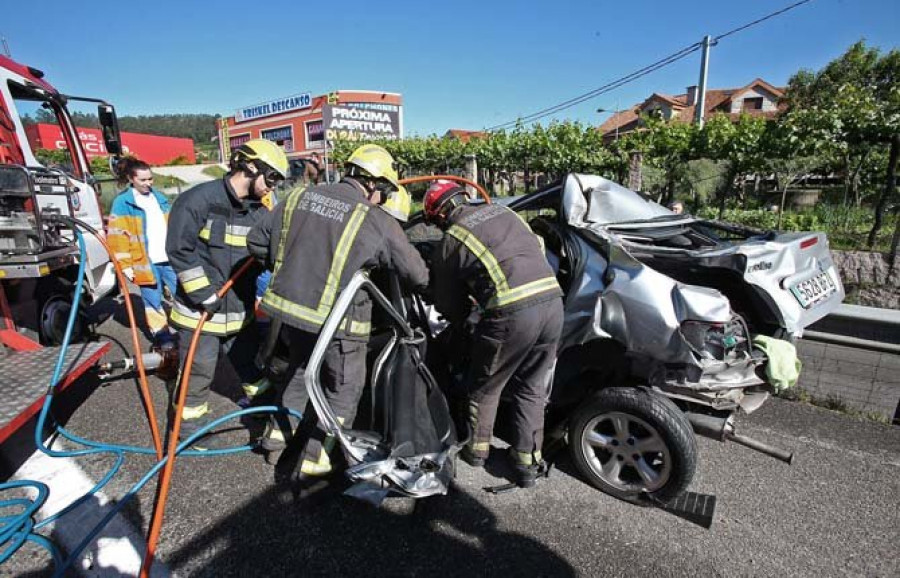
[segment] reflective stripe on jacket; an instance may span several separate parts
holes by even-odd
[[[226,178],[197,185],[181,194],[174,202],[170,215],[166,248],[172,266],[178,276],[178,289],[169,321],[177,327],[192,329],[196,327],[202,310],[200,304],[217,292],[249,256],[246,246],[246,238],[250,228],[268,212],[258,200],[238,199]],[[254,318],[255,286],[258,268],[250,268],[234,285],[226,295],[223,305],[204,325],[203,332],[218,335],[229,335],[237,332]]]
[[[267,314],[297,328],[315,333],[321,329],[337,298],[354,273],[361,269],[386,268],[395,270],[404,284],[414,290],[424,289],[428,282],[428,272],[418,252],[410,245],[398,223],[384,211],[374,210],[374,205],[364,198],[361,187],[351,179],[345,179],[339,183],[295,190],[254,228],[247,237],[249,251],[274,272],[260,305]],[[338,333],[338,337],[365,339],[371,328],[371,299],[364,290],[357,295]]]
[[[123,268],[132,268],[134,272],[134,282],[139,285],[155,285],[156,281],[148,255],[145,211],[134,202],[135,192],[132,186],[114,197],[109,214],[107,232],[107,240],[116,258]],[[169,217],[170,205],[167,198],[157,191],[151,189],[151,193],[159,204],[165,219]]]
[[[452,321],[459,321],[467,315],[470,308],[468,298],[470,294],[484,310],[511,310],[563,295],[537,238],[528,226],[515,212],[501,205],[466,205],[450,216],[450,224],[432,267],[432,289],[437,309]]]

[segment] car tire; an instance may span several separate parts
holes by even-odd
[[[569,423],[568,440],[570,451],[578,471],[595,487],[617,498],[634,502],[647,498],[664,504],[678,497],[687,489],[695,473],[698,456],[696,441],[690,424],[683,412],[669,399],[645,387],[632,388],[616,387],[604,389],[575,411]]]

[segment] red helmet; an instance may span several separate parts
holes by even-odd
[[[465,189],[451,181],[443,180],[438,180],[431,185],[426,192],[424,199],[424,208],[425,218],[427,222],[439,224],[443,221],[452,209],[464,203],[467,198]]]

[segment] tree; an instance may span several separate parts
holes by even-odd
[[[897,167],[900,154],[900,51],[893,50],[880,59],[875,68],[876,94],[882,106],[882,130],[879,135],[881,139],[889,141],[889,156],[886,170],[884,186],[875,208],[875,220],[867,238],[868,247],[873,247],[879,231],[883,224],[885,212],[891,200],[897,198]],[[892,246],[893,255],[897,254],[895,242]]]
[[[691,195],[691,199],[695,206],[705,202],[724,186],[727,170],[727,163],[719,162],[704,158],[687,161],[681,179],[681,184]]]
[[[716,114],[706,122],[698,137],[698,152],[707,158],[727,163],[727,170],[723,185],[719,192],[719,218],[721,219],[725,211],[727,198],[730,192],[738,186],[739,178],[762,167],[764,157],[761,142],[766,129],[766,119],[741,114],[735,123],[725,114]]]
[[[788,188],[807,176],[823,164],[822,158],[817,154],[819,149],[816,143],[812,143],[805,140],[796,132],[794,127],[788,122],[768,122],[760,143],[761,149],[761,155],[764,159],[762,165],[766,171],[774,175],[777,189],[780,194],[780,198],[777,228],[781,230]]]
[[[884,55],[876,48],[868,47],[861,41],[853,45],[842,55],[817,72],[802,70],[790,79],[786,96],[787,110],[784,120],[835,159],[842,170],[845,180],[845,200],[852,199],[857,205],[863,200],[860,189],[861,173],[873,151],[890,148],[883,186],[875,206],[875,221],[868,237],[869,246],[873,245],[891,199],[896,196],[896,173],[900,143],[896,137],[900,132],[900,53],[895,49]]]
[[[650,164],[660,169],[663,173],[664,185],[664,192],[663,203],[669,203],[674,199],[676,184],[684,178],[688,161],[697,158],[697,142],[698,130],[696,124],[674,121],[666,121],[660,118],[644,117],[644,124],[647,129],[637,133],[635,144],[640,143],[642,151],[646,154]]]

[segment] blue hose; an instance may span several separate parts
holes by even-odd
[[[55,430],[67,439],[87,447],[87,449],[60,451],[46,446],[42,436],[72,337],[83,287],[86,258],[86,249],[83,235],[73,223],[79,251],[79,264],[72,304],[56,364],[35,429],[34,439],[36,448],[51,457],[74,457],[108,452],[116,457],[115,463],[93,488],[58,512],[36,523],[32,518],[45,502],[50,489],[42,482],[23,480],[0,484],[0,492],[21,488],[35,488],[38,494],[34,499],[16,498],[0,501],[0,510],[21,507],[22,511],[16,514],[0,517],[0,547],[6,546],[0,552],[0,565],[10,558],[27,540],[46,549],[54,560],[55,576],[60,576],[80,555],[102,530],[159,471],[169,458],[163,456],[123,497],[64,559],[52,541],[34,531],[54,522],[88,500],[109,483],[124,463],[126,453],[156,455],[154,448],[102,443],[85,439],[69,432],[57,424]],[[176,455],[211,457],[251,450],[251,445],[205,451],[190,450],[186,449],[214,428],[230,420],[254,413],[288,413],[302,419],[301,412],[274,406],[263,406],[232,412],[206,425],[176,447]]]

